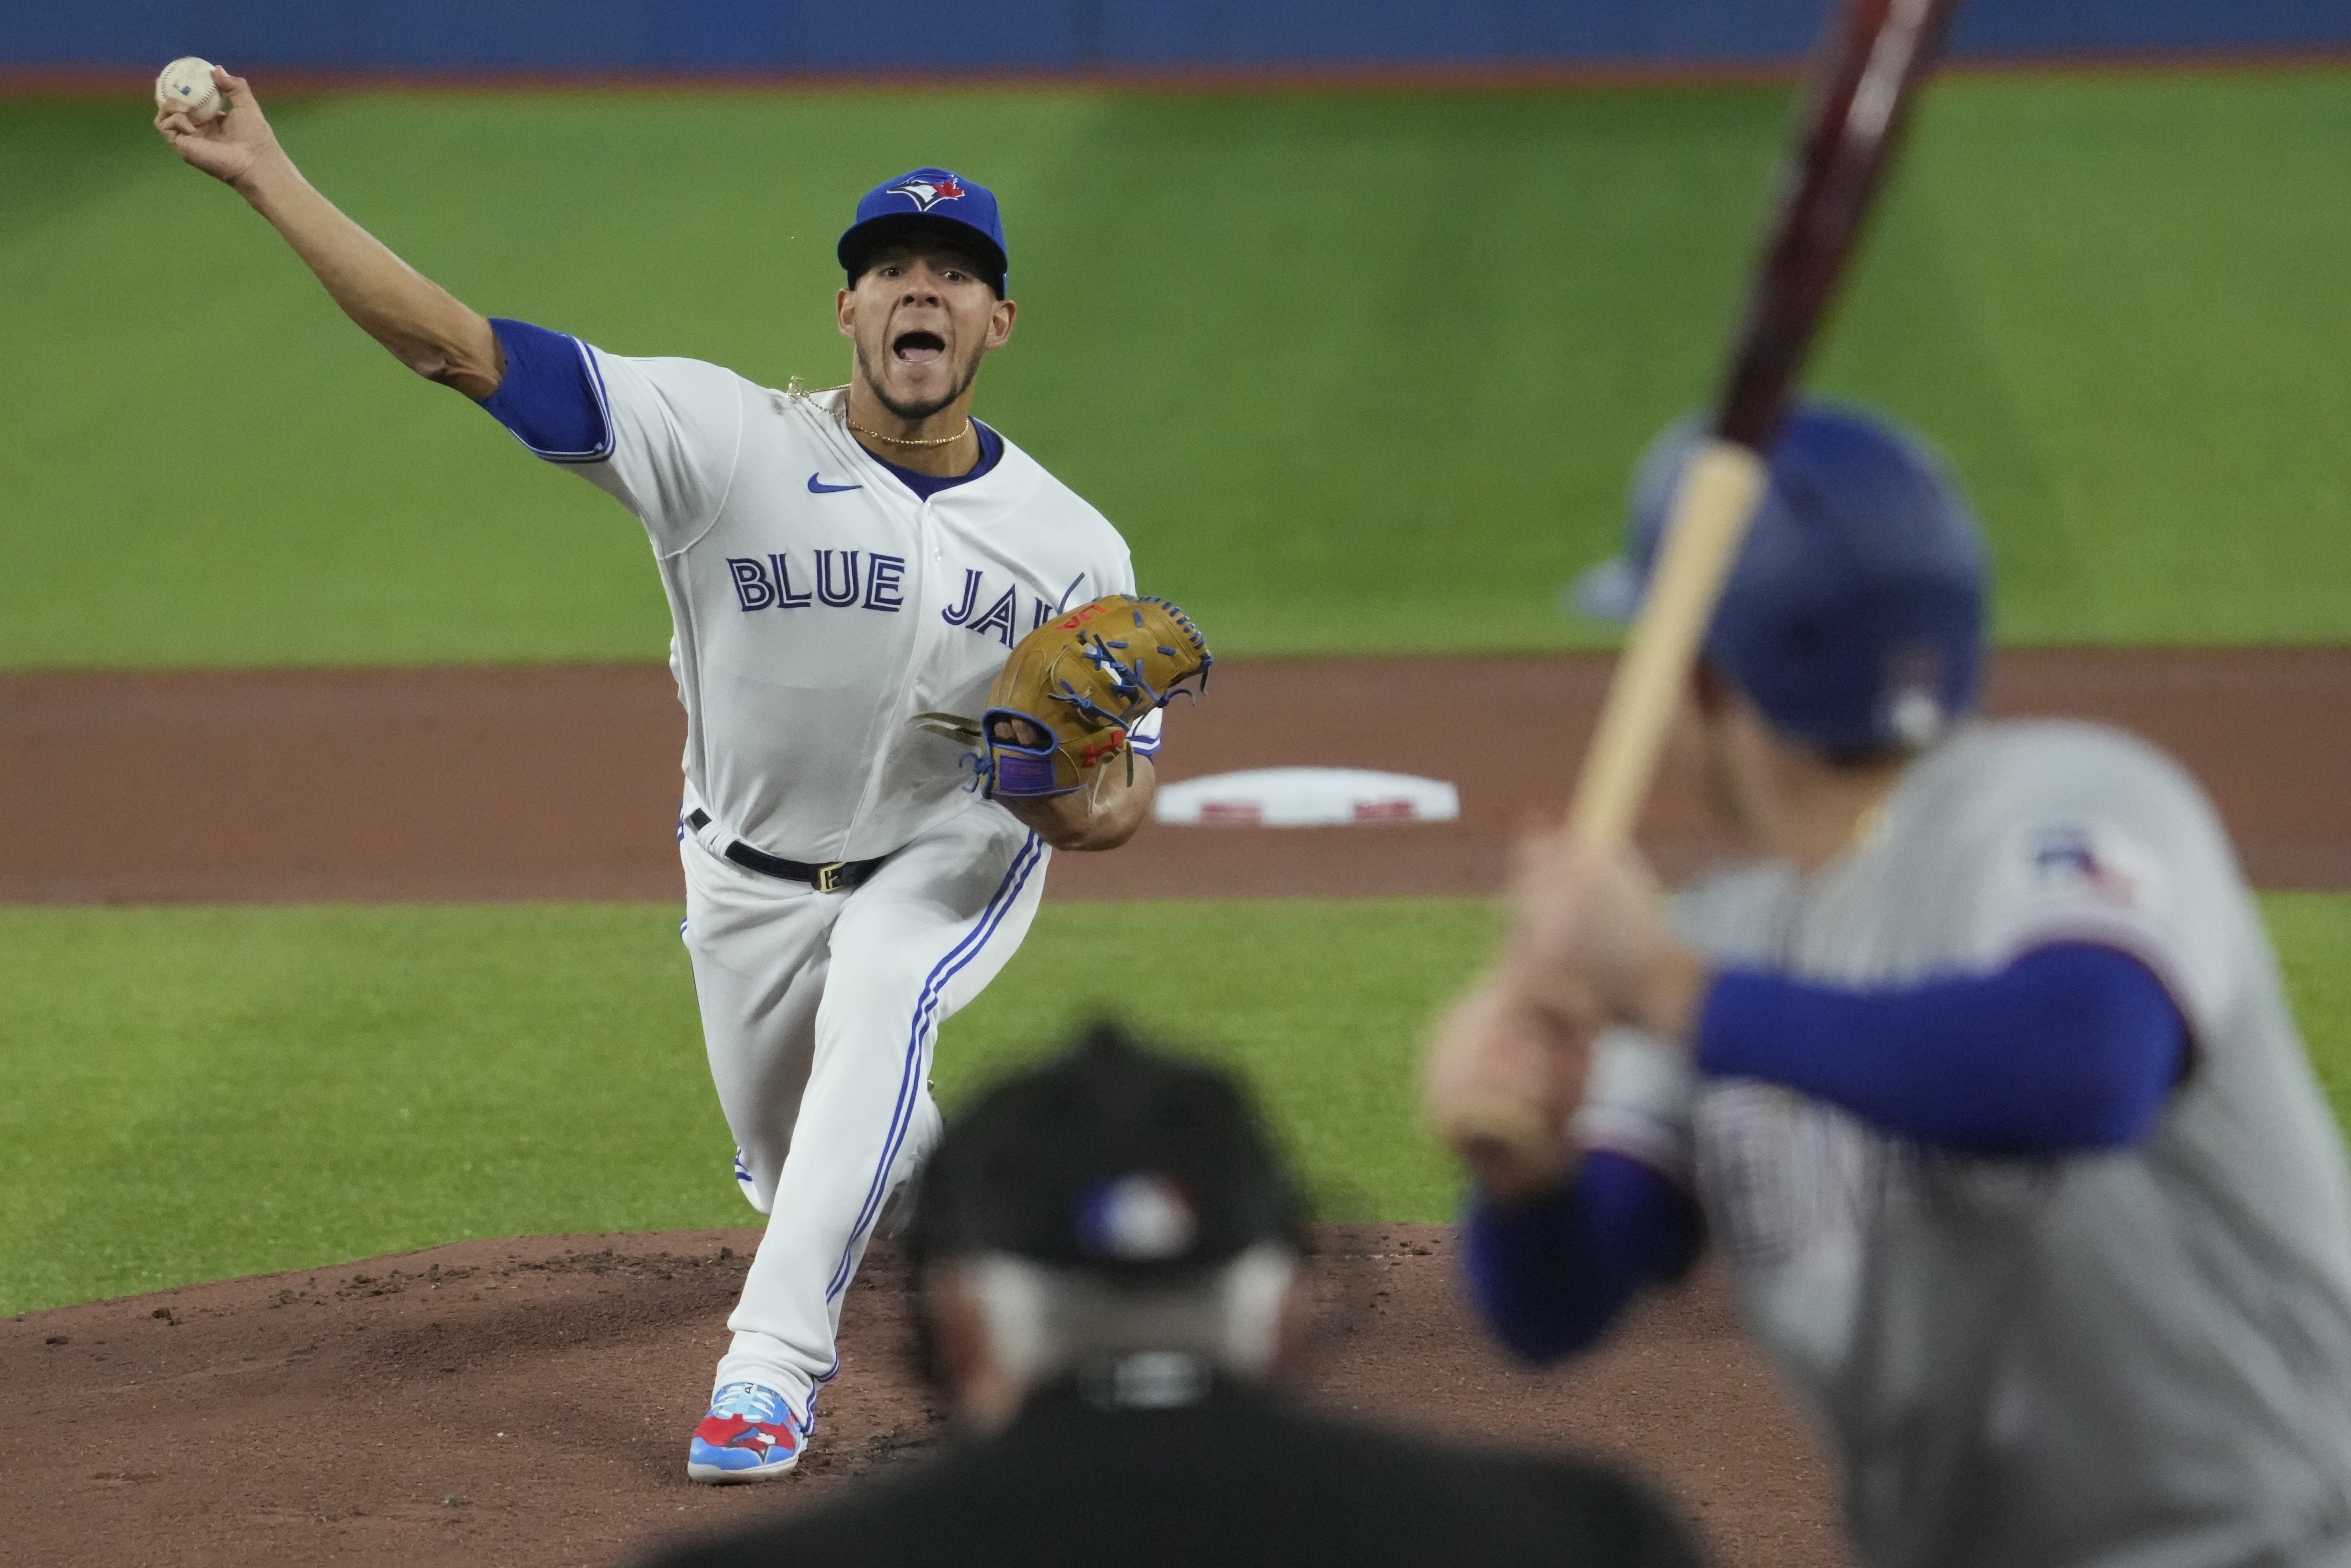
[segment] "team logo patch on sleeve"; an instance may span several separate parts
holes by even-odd
[[[2116,834],[2079,824],[2045,826],[2033,835],[2030,857],[2036,880],[2046,889],[2079,889],[2105,903],[2124,908],[2138,908],[2145,903],[2150,885],[2143,857],[2134,854]]]
[[[902,195],[912,201],[917,212],[926,212],[938,203],[962,197],[966,193],[950,173],[938,179],[914,177],[887,188],[887,193]]]

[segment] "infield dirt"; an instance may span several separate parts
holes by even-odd
[[[682,898],[674,837],[684,724],[667,670],[644,665],[538,668],[17,674],[0,678],[0,903]],[[1606,681],[1605,658],[1563,656],[1512,659],[1273,661],[1217,666],[1205,701],[1170,716],[1163,776],[1171,780],[1241,768],[1311,763],[1399,771],[1457,782],[1464,811],[1458,823],[1309,830],[1150,827],[1115,854],[1057,856],[1049,897],[1480,894],[1498,887],[1517,826],[1562,807]],[[1992,712],[2104,718],[2143,734],[2186,762],[2215,798],[2256,886],[2351,888],[2351,648],[2233,652],[2010,652],[1996,658],[1988,691]],[[1722,852],[1688,779],[1669,773],[1647,815],[1644,838],[1667,872],[1685,871]]]

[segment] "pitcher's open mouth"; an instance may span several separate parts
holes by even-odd
[[[902,334],[893,340],[892,348],[893,356],[902,362],[921,362],[935,359],[945,351],[944,340],[937,335],[929,331],[916,330]]]

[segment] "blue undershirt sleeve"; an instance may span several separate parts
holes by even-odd
[[[1467,1228],[1466,1263],[1473,1299],[1484,1322],[1512,1352],[1531,1363],[1557,1360],[1595,1343],[1644,1285],[1678,1279],[1698,1254],[1704,1230],[1695,1199],[1669,1179],[1638,1160],[1607,1150],[1587,1152],[1573,1182],[1529,1203],[1505,1206],[1482,1197],[1473,1207]]]
[[[2138,960],[2113,947],[2068,943],[2035,948],[1989,975],[1941,978],[1900,988],[1856,990],[1740,969],[1720,974],[1704,1001],[1694,1054],[1698,1067],[1708,1076],[1750,1078],[1783,1085],[1842,1107],[1888,1131],[1929,1143],[1985,1154],[2039,1155],[2129,1145],[2146,1137],[2188,1061],[2188,1028],[2163,983]]]
[[[579,340],[518,320],[491,318],[490,324],[505,353],[505,370],[498,388],[480,405],[537,455],[557,462],[600,462],[611,457],[613,445],[611,423],[590,357]]]

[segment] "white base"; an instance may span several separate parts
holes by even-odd
[[[1405,775],[1350,768],[1293,767],[1236,771],[1159,786],[1155,801],[1155,819],[1161,823],[1184,825],[1290,827],[1359,825],[1457,821],[1459,813],[1458,789],[1449,782]]]

